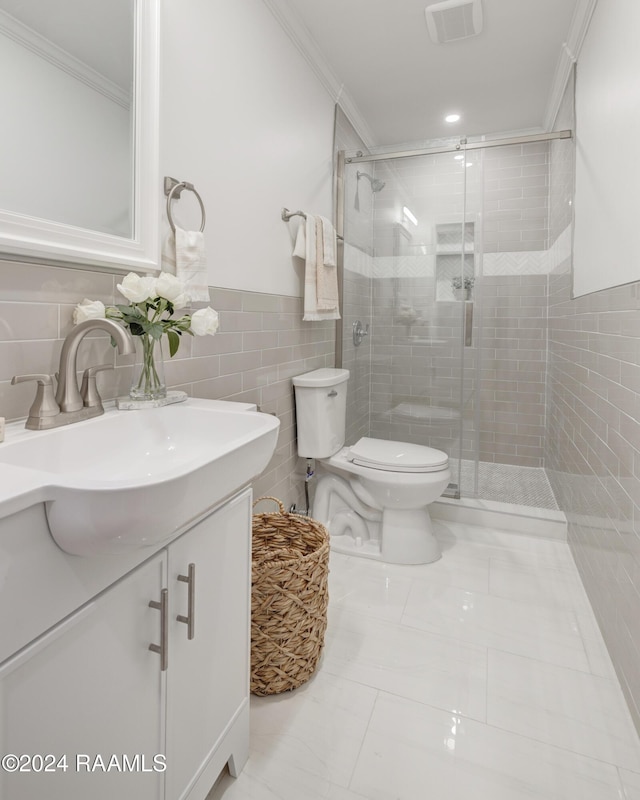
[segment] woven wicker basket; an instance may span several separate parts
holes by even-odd
[[[324,643],[328,597],[329,536],[325,527],[309,517],[286,513],[283,503],[272,497],[260,497],[253,505],[263,500],[274,500],[280,508],[280,513],[261,513],[253,515],[251,648],[251,692],[257,695],[269,695],[295,689],[309,679],[316,668]]]

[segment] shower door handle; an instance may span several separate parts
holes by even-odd
[[[473,307],[474,305],[473,301],[465,301],[464,322],[464,347],[470,347],[473,343],[472,339],[473,329]]]

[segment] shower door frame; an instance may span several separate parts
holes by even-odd
[[[566,129],[560,131],[470,142],[463,137],[454,145],[362,155],[347,157],[344,149],[337,152],[335,175],[335,227],[338,241],[337,258],[337,276],[339,284],[339,306],[340,318],[336,321],[335,350],[335,364],[339,369],[343,363],[343,323],[344,295],[343,288],[344,274],[345,168],[347,164],[363,163],[459,152],[465,154],[469,151],[504,146],[573,138],[573,130]],[[460,498],[462,450],[463,417],[461,413],[460,422],[460,444],[458,485],[450,484],[444,495],[456,499]],[[462,351],[464,355],[465,338],[467,334],[469,304],[465,303],[465,311],[463,315]],[[476,484],[477,482],[479,453],[475,458]],[[461,380],[464,384],[463,356],[461,362]],[[464,264],[464,246],[461,263]],[[476,416],[480,413],[477,405]],[[463,231],[465,222],[463,213]]]

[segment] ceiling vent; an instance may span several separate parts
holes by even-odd
[[[425,7],[426,20],[429,33],[433,41],[438,44],[464,39],[479,34],[482,29],[483,21],[481,0],[446,0]]]

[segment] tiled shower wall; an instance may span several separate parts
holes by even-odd
[[[434,233],[423,230],[408,240],[397,222],[401,205],[408,204],[435,223],[460,221],[466,176],[467,220],[475,220],[476,282],[473,346],[464,350],[463,434],[462,453],[464,457],[527,466],[542,466],[544,452],[547,282],[549,229],[548,216],[548,144],[537,143],[476,151],[465,175],[453,155],[413,158],[375,164],[375,177],[386,181],[385,189],[374,196],[375,230],[370,268],[373,281],[371,408],[370,434],[382,438],[407,439],[440,448],[455,456],[459,451],[458,417],[460,405],[462,303],[436,297],[436,250]],[[362,217],[362,189],[359,210],[346,205],[347,223]],[[355,288],[362,300],[362,283]],[[347,283],[345,297],[351,297]]]
[[[286,504],[302,502],[302,478],[297,473],[295,425],[291,376],[322,367],[334,365],[335,324],[331,322],[302,322],[302,302],[301,298],[211,288],[211,305],[220,313],[220,331],[214,336],[195,337],[183,336],[178,354],[166,363],[167,385],[186,391],[190,396],[257,403],[264,411],[277,414],[281,423],[276,452],[265,472],[254,484],[255,495],[274,494]],[[12,375],[30,373],[53,373],[57,371],[62,340],[72,327],[72,315],[75,305],[85,297],[109,304],[123,300],[115,288],[121,277],[94,271],[22,264],[4,261],[0,265],[0,414],[9,420],[25,417],[35,395],[34,383],[10,384]],[[111,363],[115,370],[98,373],[99,389],[105,400],[127,393],[131,376],[131,357],[119,358],[104,334],[86,337],[79,350],[79,370],[94,364]]]
[[[561,260],[550,277],[549,312],[548,431],[545,464],[560,507],[567,514],[569,544],[637,726],[640,730],[640,282],[573,299],[570,258]],[[551,168],[551,230],[556,238],[554,245],[561,242],[571,218],[572,168],[563,149],[553,144]],[[557,127],[571,127],[571,102],[567,97]]]

